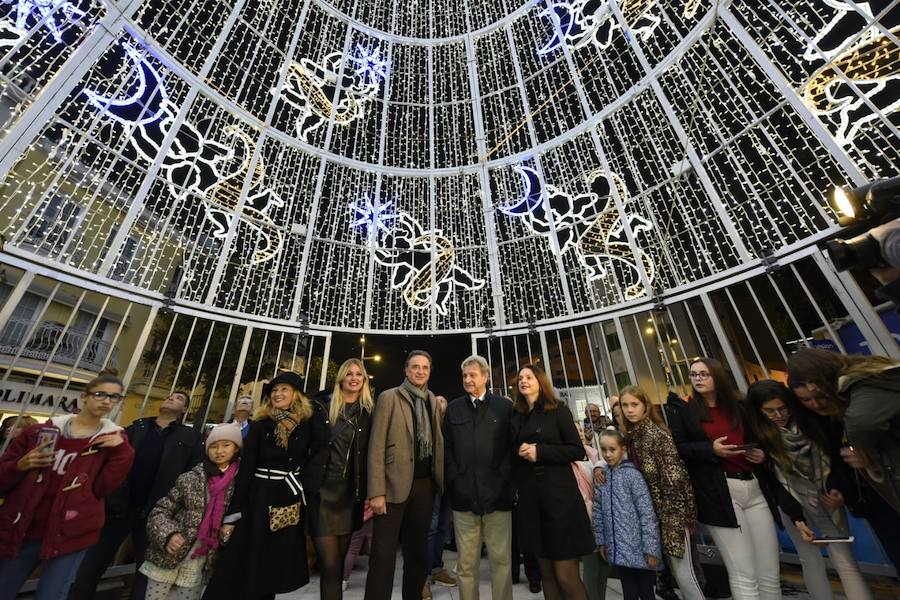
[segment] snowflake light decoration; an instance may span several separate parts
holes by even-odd
[[[74,23],[88,15],[72,3],[67,1],[60,3],[54,0],[19,0],[16,11],[16,28],[22,31],[27,31],[28,27],[27,22],[32,17],[38,20],[42,20],[44,25],[50,32],[57,43],[63,43],[62,30],[65,25],[58,22],[56,12],[60,11],[69,22]]]
[[[368,232],[374,228],[376,232],[380,231],[389,234],[393,226],[388,223],[396,219],[400,216],[393,212],[393,201],[389,200],[385,202],[373,202],[370,196],[365,196],[361,201],[350,204],[350,208],[355,212],[357,216],[356,220],[351,223],[351,227],[362,227]]]
[[[349,59],[357,65],[355,69],[356,74],[368,83],[374,83],[385,79],[388,68],[388,62],[381,57],[381,52],[380,48],[376,47],[370,50],[361,44],[357,44],[357,54]]]

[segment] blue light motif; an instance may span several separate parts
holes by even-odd
[[[56,0],[19,0],[16,11],[16,28],[23,31],[28,31],[27,20],[32,16],[38,20],[42,20],[45,27],[50,30],[52,36],[57,43],[62,43],[62,25],[57,22],[57,17],[54,13],[61,11],[69,22],[74,22],[88,15],[72,3],[67,1],[60,3]]]
[[[350,204],[350,208],[357,214],[356,220],[351,223],[351,227],[360,227],[365,228],[368,232],[374,228],[377,234],[379,230],[385,233],[390,233],[392,226],[388,222],[398,219],[399,215],[393,212],[393,201],[389,200],[385,202],[373,202],[370,196],[366,196],[361,201]]]
[[[381,57],[381,52],[380,48],[376,47],[370,50],[365,47],[361,44],[357,44],[357,54],[349,59],[356,64],[355,73],[361,78],[368,83],[375,83],[386,78],[388,67],[388,62]]]
[[[161,118],[164,113],[167,100],[167,93],[161,76],[148,59],[137,48],[126,42],[121,42],[126,54],[136,68],[138,80],[137,90],[129,97],[122,99],[104,97],[91,89],[83,89],[82,93],[93,106],[110,118],[124,124],[134,124],[143,125],[151,123]]]
[[[515,166],[514,170],[521,176],[525,190],[520,200],[508,205],[498,206],[498,210],[507,215],[513,217],[521,217],[533,213],[542,207],[544,195],[544,187],[539,175],[533,168],[525,166]]]
[[[537,50],[537,55],[544,55],[553,52],[562,45],[564,39],[577,37],[581,33],[582,29],[577,13],[578,9],[568,2],[548,2],[546,8],[539,13],[540,16],[544,16],[551,20],[559,22],[559,34],[555,32],[545,44]]]

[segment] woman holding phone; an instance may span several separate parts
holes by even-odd
[[[86,549],[96,543],[105,520],[103,498],[122,484],[131,466],[134,452],[119,427],[106,417],[123,398],[123,384],[113,373],[102,374],[89,382],[80,396],[81,411],[76,415],[62,415],[26,429],[12,441],[0,461],[0,600],[12,600],[35,567],[44,561],[44,567],[35,596],[37,600],[57,600],[65,597]]]
[[[778,482],[772,472],[762,465],[768,457],[759,448],[743,412],[739,396],[719,361],[711,358],[699,358],[690,365],[690,375],[693,391],[687,403],[669,403],[666,408],[668,423],[673,439],[690,477],[696,502],[699,522],[705,525],[722,557],[728,573],[732,597],[736,600],[777,600],[781,598],[779,547],[774,525],[782,521],[776,509],[781,506],[808,542],[815,537],[805,524],[801,506]]]
[[[792,412],[798,401],[792,392],[781,382],[770,380],[756,381],[748,390],[747,399],[752,409],[748,415],[761,445],[776,467],[779,478],[790,492],[801,504],[808,522],[822,535],[834,538],[849,538],[849,527],[841,489],[843,481],[847,479],[845,466],[833,463],[826,451],[813,440],[793,417]],[[805,585],[813,598],[824,600],[833,600],[834,596],[828,576],[821,545],[807,542],[790,523],[785,523],[785,529],[796,547],[802,566]],[[827,546],[830,559],[840,578],[847,597],[856,600],[871,600],[872,593],[861,574],[849,543],[832,543]]]

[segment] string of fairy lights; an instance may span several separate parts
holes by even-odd
[[[723,9],[709,0],[604,4],[575,0],[525,3],[509,0],[481,2],[391,1],[299,0],[271,1],[147,0],[107,35],[104,24],[120,9],[101,0],[11,0],[0,5],[0,225],[10,245],[56,263],[192,302],[285,321],[304,317],[317,327],[412,331],[444,331],[500,327],[584,314],[690,284],[801,241],[832,225],[824,194],[834,184],[895,173],[900,162],[900,50],[898,25],[864,1],[737,3]],[[54,100],[41,93],[64,68],[74,74]]]

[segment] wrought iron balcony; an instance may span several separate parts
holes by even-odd
[[[33,320],[12,317],[0,333],[0,354],[14,356],[21,351],[21,356],[44,361],[49,359],[58,343],[52,362],[70,366],[81,356],[78,367],[87,370],[97,371],[104,365],[113,368],[117,367],[118,350],[107,341],[89,336],[87,332],[70,329],[66,332],[63,324],[51,321],[44,321],[36,327],[30,339],[26,343],[25,338],[34,323]]]

